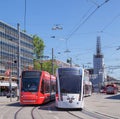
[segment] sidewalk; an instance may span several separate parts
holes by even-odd
[[[17,101],[17,97],[13,98],[10,98],[12,99],[5,97],[7,96],[0,96],[0,104],[7,104],[15,102],[19,102]]]

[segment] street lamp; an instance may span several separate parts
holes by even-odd
[[[52,30],[63,30],[63,27],[59,24],[55,24],[52,28]]]
[[[67,49],[63,52],[68,53],[72,52],[68,49]]]
[[[72,59],[71,56],[68,60],[67,58],[67,63],[69,63],[71,68],[72,66]]]
[[[71,52],[68,48],[68,39],[64,39],[66,40],[66,50],[63,52],[67,53],[70,53]]]

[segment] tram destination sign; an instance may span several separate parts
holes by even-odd
[[[22,78],[39,78],[41,74],[41,72],[39,71],[26,71],[24,72],[23,70],[22,74]]]

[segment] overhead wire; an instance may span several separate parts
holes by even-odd
[[[116,16],[105,26],[103,28],[101,31],[102,32],[107,28],[119,17],[120,17],[120,13]]]
[[[91,6],[87,11],[82,17],[82,19],[78,22],[82,22],[82,21],[88,14],[92,8]],[[68,38],[65,38],[66,42],[66,51],[64,52],[70,52],[68,48]],[[73,31],[74,31],[74,28],[75,30],[78,25],[79,27],[79,23],[75,25],[71,31],[70,34],[67,35],[70,36]]]
[[[97,6],[98,6],[98,3],[93,0],[90,0],[90,2],[91,2]]]
[[[85,14],[84,14],[82,18],[79,22],[79,23],[78,23],[72,28],[71,32],[75,31],[73,30],[76,29],[77,26],[78,28],[80,22],[82,22],[82,21],[87,15],[90,11],[92,7],[90,7]],[[69,33],[68,37],[70,35]]]
[[[83,22],[80,23],[69,35],[66,39],[66,40],[70,39],[73,34],[78,31],[78,30],[90,17],[100,8],[105,4],[111,0],[105,0],[104,2],[99,5],[86,17],[83,21]]]

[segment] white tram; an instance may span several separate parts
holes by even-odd
[[[84,106],[84,101],[83,86],[84,70],[80,68],[58,68],[56,71],[57,82],[56,99],[55,104],[57,108],[78,108],[82,110]]]

